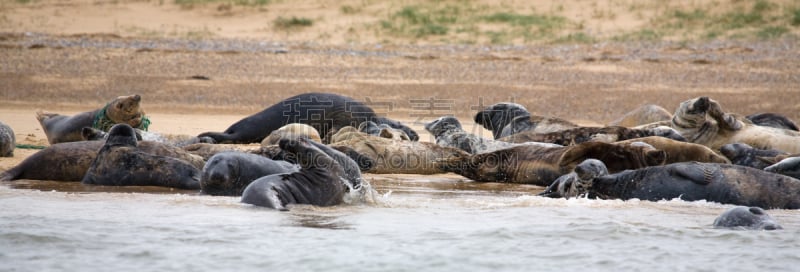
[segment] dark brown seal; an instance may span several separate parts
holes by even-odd
[[[200,180],[201,174],[200,169],[185,161],[171,157],[149,154],[138,148],[138,143],[134,129],[126,124],[113,125],[109,132],[108,138],[98,152],[95,158],[83,178],[81,183],[88,184],[119,186],[159,186],[183,189],[200,189]]]

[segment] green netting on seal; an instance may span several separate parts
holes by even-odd
[[[94,116],[92,127],[104,131],[108,131],[115,124],[107,115],[106,113],[107,107],[111,104],[109,103],[100,111]],[[137,128],[142,130],[147,131],[149,126],[151,122],[147,116],[143,115],[141,119],[141,123]]]

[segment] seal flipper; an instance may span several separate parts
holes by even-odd
[[[710,184],[711,180],[711,175],[713,175],[712,169],[707,169],[707,167],[697,163],[687,163],[683,164],[677,164],[673,165],[669,170],[669,174],[676,176],[681,177],[688,180],[700,185],[706,185]]]

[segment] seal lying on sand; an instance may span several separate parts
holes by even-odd
[[[215,132],[208,132],[202,133],[198,137],[208,136],[212,138],[218,143],[235,143],[239,144],[254,143],[259,143],[271,132],[285,125],[292,123],[302,123],[314,127],[322,135],[328,135],[328,131],[346,126],[356,126],[362,122],[371,120],[379,124],[386,124],[393,128],[401,129],[414,141],[418,140],[418,134],[412,129],[397,121],[377,116],[371,108],[363,103],[346,96],[328,93],[304,93],[284,100],[267,108],[260,112],[240,120],[221,133]],[[328,139],[323,139],[325,143]]]
[[[91,111],[80,113],[73,116],[68,116],[40,111],[36,112],[36,118],[40,123],[47,137],[50,144],[83,140],[81,132],[84,127],[92,127],[103,131],[107,131],[115,124],[124,123],[136,128],[147,130],[150,122],[145,116],[144,112],[140,106],[141,97],[138,95],[132,95],[128,96],[121,96],[108,103],[105,107]]]
[[[744,143],[759,149],[774,149],[792,153],[800,153],[800,132],[796,131],[755,125],[748,120],[729,113],[725,113],[717,102],[706,97],[699,97],[682,102],[676,110],[670,126],[675,129],[690,142],[706,145],[714,150],[719,150],[723,145],[731,143]]]
[[[282,139],[295,139],[299,137],[305,137],[317,142],[322,142],[319,132],[311,126],[305,124],[299,123],[291,123],[293,124],[288,124],[272,132],[260,142],[262,146],[275,145]]]
[[[561,118],[532,115],[524,106],[514,103],[501,102],[492,105],[483,110],[479,111],[474,117],[474,121],[493,133],[494,139],[502,138],[522,132],[530,131],[533,133],[547,133],[577,127],[578,125]]]
[[[460,123],[455,117],[449,116],[445,116],[426,124],[424,128],[434,136],[438,145],[449,147],[457,148],[471,154],[479,154],[520,145],[496,140],[486,139],[464,131]],[[543,143],[528,142],[534,144],[544,147],[560,147],[560,145]]]
[[[0,157],[13,157],[14,149],[16,146],[15,135],[11,127],[4,123],[0,121]]]
[[[758,169],[763,169],[775,163],[778,160],[774,160],[775,156],[788,155],[788,153],[779,150],[769,149],[758,149],[743,143],[724,144],[720,149],[720,153],[729,159],[733,164],[738,165],[752,167]]]
[[[659,150],[664,150],[667,154],[666,164],[681,162],[687,162],[691,161],[717,163],[731,163],[726,157],[718,154],[709,148],[705,146],[697,144],[673,140],[668,138],[656,136],[648,136],[650,137],[645,137],[616,142],[614,144],[628,144],[645,143],[650,145]]]
[[[560,176],[568,173],[579,163],[588,158],[593,158],[601,160],[611,166],[612,171],[622,171],[628,169],[635,169],[655,165],[662,165],[666,159],[666,153],[651,146],[639,145],[621,145],[599,142],[587,142],[571,146],[547,148],[523,145],[487,153],[458,157],[446,160],[437,165],[444,170],[462,175],[475,181],[521,183],[548,186]]]
[[[209,159],[202,170],[201,185],[201,192],[210,195],[240,196],[246,187],[253,181],[261,177],[273,174],[288,173],[299,171],[299,166],[285,161],[276,161],[258,155],[239,152],[224,152],[215,155]]]
[[[7,181],[20,179],[66,181],[81,181],[97,155],[98,151],[104,146],[104,141],[79,141],[54,144],[31,155],[15,166],[0,175],[0,181]],[[162,143],[142,141],[138,143],[138,150],[155,155],[166,156],[186,161],[199,170],[204,166],[205,162],[203,158],[192,154],[180,148]]]
[[[108,138],[97,154],[82,180],[83,184],[88,184],[122,186],[160,186],[184,189],[200,189],[200,169],[182,160],[170,157],[150,154],[145,152],[138,148],[138,143],[134,129],[126,124],[119,124],[113,126],[109,132]]]
[[[773,113],[760,113],[756,114],[752,114],[745,117],[746,119],[750,120],[753,124],[758,125],[790,130],[797,131],[799,130],[795,122],[794,122],[785,116]]]
[[[613,127],[579,127],[548,133],[535,133],[531,131],[518,133],[498,140],[502,141],[516,143],[534,142],[549,143],[561,145],[572,145],[590,141],[613,142],[645,137],[652,136],[658,136],[680,141],[685,141],[685,138],[680,135],[677,131],[668,127],[660,127],[644,129],[636,129],[617,126]]]
[[[788,157],[777,162],[763,169],[766,171],[784,175],[799,179],[800,179],[800,157]]]
[[[628,200],[633,198],[651,201],[668,200],[678,198],[687,201],[703,200],[727,204],[754,206],[766,209],[800,209],[800,180],[777,174],[737,165],[690,162],[656,166],[610,174],[604,163],[592,158],[579,164],[572,173],[562,176],[540,195],[551,197],[563,197],[568,198],[586,194],[591,198]]]
[[[377,174],[439,174],[444,172],[436,166],[437,162],[452,157],[469,155],[456,148],[445,147],[429,142],[399,141],[358,132],[353,127],[344,127],[330,138],[337,140],[329,145],[339,151],[346,147],[370,159],[374,162],[371,168],[365,172]]]
[[[406,133],[399,129],[392,128],[385,124],[381,124],[379,125],[374,122],[370,121],[366,121],[359,124],[358,131],[371,135],[387,138],[395,140],[411,140]]]
[[[345,193],[352,187],[351,180],[360,179],[360,172],[357,177],[348,175],[348,171],[333,158],[306,139],[302,138],[296,140],[283,139],[279,142],[279,146],[289,153],[295,155],[302,169],[298,172],[265,176],[254,181],[244,190],[241,202],[281,210],[288,210],[288,205],[295,204],[308,204],[320,206],[331,206],[340,204],[344,202]],[[350,159],[340,153],[333,153],[342,160]],[[355,165],[354,161],[351,168]]]
[[[178,147],[182,147],[193,144],[200,143],[213,143],[213,139],[206,137],[198,137],[189,135],[175,134],[167,134],[137,129],[135,129],[137,140],[142,141],[157,142],[167,144]],[[103,140],[107,138],[108,133],[101,130],[89,127],[84,127],[81,132],[83,140],[91,141],[94,140]]]
[[[762,209],[758,207],[751,207],[737,206],[726,211],[716,218],[713,224],[715,228],[743,229],[752,230],[775,230],[784,229],[777,222]]]
[[[672,118],[672,113],[662,107],[652,104],[647,104],[625,114],[621,117],[609,123],[608,126],[614,126],[633,127],[657,122],[668,121]]]

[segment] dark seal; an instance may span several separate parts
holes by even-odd
[[[712,225],[716,228],[738,229],[751,230],[776,230],[783,229],[781,225],[776,221],[762,209],[758,207],[753,207],[737,206],[726,211],[716,218]]]
[[[795,122],[785,116],[773,113],[758,113],[756,114],[752,114],[745,117],[746,119],[750,120],[753,124],[763,126],[792,130],[797,131],[799,130]]]
[[[15,166],[0,175],[0,181],[8,181],[20,179],[64,181],[81,181],[95,159],[99,150],[104,146],[104,141],[79,141],[53,144],[29,156]],[[139,150],[150,154],[172,157],[188,162],[198,169],[202,168],[205,163],[202,157],[192,154],[180,148],[157,142],[144,141],[136,143]]]
[[[160,186],[184,189],[200,189],[200,169],[185,161],[171,157],[150,154],[139,149],[134,129],[125,123],[112,126],[107,139],[90,166],[82,180],[84,184],[123,186]]]
[[[560,177],[540,195],[551,197],[574,197],[585,194],[592,198],[629,200],[633,198],[650,201],[668,200],[677,198],[687,201],[705,200],[725,204],[752,206],[768,209],[800,209],[800,180],[789,177],[744,166],[708,163],[686,162],[626,171],[610,174],[604,163],[598,160],[590,159],[579,164],[572,173]]]
[[[240,152],[235,152],[231,151],[219,153],[211,157],[205,165],[202,171],[202,175],[200,183],[201,187],[201,192],[209,195],[240,196],[246,187],[253,181],[261,177],[273,174],[288,173],[295,172],[299,170],[298,166],[285,161],[274,160],[258,155]]]
[[[260,143],[267,135],[285,125],[292,123],[302,123],[314,127],[320,134],[327,137],[329,130],[350,126],[356,126],[365,121],[373,121],[379,124],[385,124],[393,128],[401,129],[414,141],[418,140],[418,135],[413,129],[397,121],[382,117],[378,117],[372,109],[363,103],[352,98],[336,94],[326,93],[306,93],[288,98],[257,113],[235,123],[223,132],[208,132],[202,133],[198,137],[209,137],[218,143],[236,143],[240,144],[253,143]]]
[[[774,157],[781,155],[788,155],[788,153],[782,151],[771,149],[758,149],[743,143],[735,143],[731,144],[725,144],[720,149],[720,153],[729,159],[732,164],[751,167],[758,169],[764,169],[774,163]]]
[[[361,189],[361,181],[360,172],[355,176],[348,176],[348,171],[335,159],[312,142],[304,138],[294,140],[284,139],[279,142],[279,147],[294,156],[302,168],[299,172],[284,174],[276,174],[263,177],[256,180],[246,187],[242,195],[242,202],[259,206],[282,210],[288,210],[288,205],[295,204],[309,204],[319,206],[331,206],[343,203],[345,195],[349,188],[353,190]],[[358,170],[356,164],[342,153],[333,153],[340,160],[350,160],[350,166],[351,174]]]
[[[522,116],[530,116],[530,112],[523,106],[519,104],[506,102],[502,102],[491,105],[475,114],[474,121],[493,133],[494,139],[499,139],[504,128],[515,118]]]

